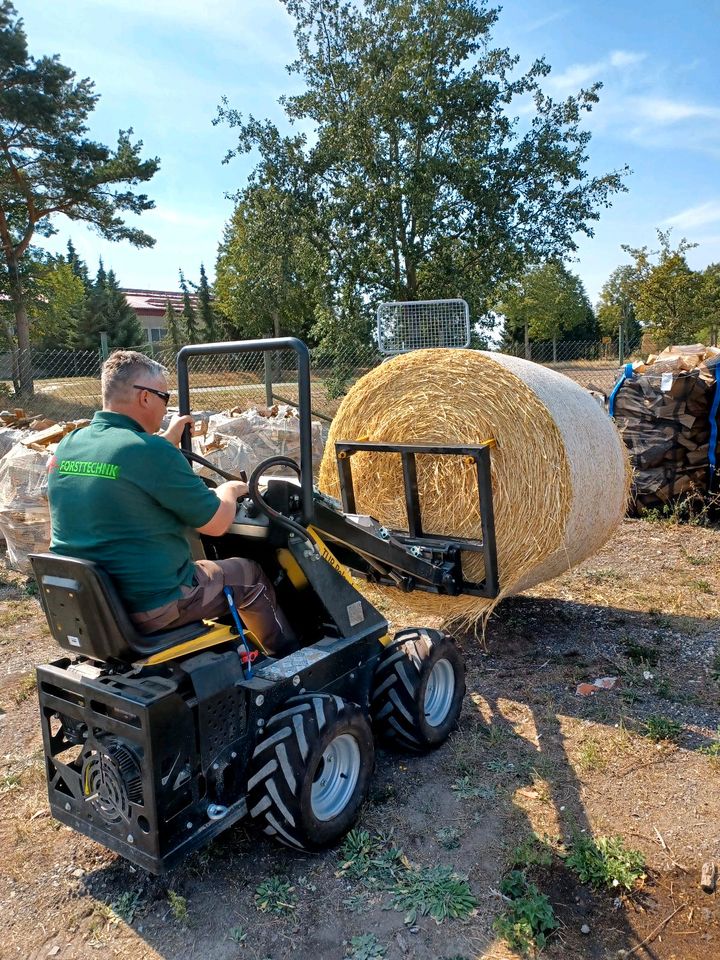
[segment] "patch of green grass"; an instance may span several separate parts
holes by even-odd
[[[523,840],[514,850],[511,859],[512,867],[525,868],[532,866],[551,866],[553,859],[553,853],[552,848],[547,841],[532,833]]]
[[[435,837],[438,843],[445,849],[451,850],[459,848],[460,844],[460,831],[454,827],[442,827],[435,832]]]
[[[419,916],[431,916],[438,925],[448,918],[461,919],[469,917],[477,907],[477,901],[471,891],[466,879],[456,874],[450,866],[437,866],[436,867],[407,870],[399,879],[392,893],[392,903],[394,908],[405,912],[404,922],[412,927]]]
[[[178,894],[175,890],[169,889],[167,895],[168,902],[174,919],[178,922],[184,924],[188,922],[189,916],[188,907],[186,898]]]
[[[690,585],[695,588],[699,592],[705,594],[713,594],[714,591],[711,585],[707,580],[703,579],[698,579],[690,582]]]
[[[690,555],[686,555],[686,558],[692,566],[706,566],[711,564],[711,559],[705,556]]]
[[[712,742],[707,746],[699,748],[697,752],[700,754],[707,756],[710,762],[713,767],[720,767],[720,725],[716,731],[716,735],[717,739]]]
[[[566,865],[576,873],[581,882],[596,887],[604,887],[610,889],[621,887],[629,891],[645,876],[645,861],[642,853],[626,847],[622,838],[618,836],[596,838],[578,837],[573,841],[571,853],[566,860]]]
[[[278,876],[274,876],[264,881],[256,888],[255,897],[255,907],[261,912],[271,913],[280,916],[289,916],[296,910],[296,898],[294,894],[294,889],[289,880]]]
[[[21,778],[19,774],[15,773],[8,773],[0,776],[0,795],[9,792],[17,787],[21,785]]]
[[[13,699],[16,705],[20,705],[32,695],[36,689],[37,683],[35,671],[22,678],[18,687],[13,696]]]
[[[527,953],[543,949],[549,936],[559,925],[548,897],[541,893],[535,884],[529,882],[522,871],[510,871],[501,883],[500,890],[508,902],[507,908],[494,920],[493,927],[496,933],[514,950]]]
[[[584,741],[578,753],[578,765],[585,771],[594,771],[602,772],[607,768],[608,760],[599,743],[595,739]]]
[[[667,678],[660,678],[655,681],[654,687],[656,695],[664,699],[672,699],[672,688],[670,682]]]
[[[655,666],[659,659],[659,652],[655,647],[651,647],[641,643],[628,636],[623,645],[623,653],[629,660],[637,666]]]
[[[682,733],[682,725],[676,721],[660,715],[654,715],[649,717],[645,724],[645,736],[654,742],[659,742],[668,741],[673,742],[677,741]]]
[[[132,923],[135,913],[141,902],[140,892],[136,891],[126,891],[110,904],[110,908],[115,915],[128,924]]]
[[[386,955],[386,948],[379,943],[376,936],[372,933],[359,936],[352,937],[347,955],[352,960],[382,960]]]
[[[473,912],[477,904],[465,878],[458,875],[450,867],[442,865],[430,868],[414,868],[400,850],[391,844],[391,838],[380,835],[371,836],[367,831],[353,830],[348,835],[341,851],[340,874],[362,882],[365,886],[390,893],[392,908],[405,911],[405,922],[412,925],[418,917],[429,915],[438,923],[450,918],[465,918]]]
[[[720,683],[720,650],[714,654],[711,666],[711,677],[716,683]]]

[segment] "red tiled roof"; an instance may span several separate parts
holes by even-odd
[[[172,302],[173,306],[178,314],[183,310],[184,296],[180,291],[163,291],[126,288],[121,288],[130,307],[140,316],[157,316],[162,317],[165,313],[167,301]],[[191,293],[190,298],[194,306],[197,306],[197,296]]]

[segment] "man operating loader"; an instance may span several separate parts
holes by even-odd
[[[230,480],[211,490],[193,471],[178,447],[183,429],[193,418],[175,415],[164,432],[158,433],[170,398],[165,367],[138,352],[122,350],[114,352],[102,366],[103,409],[95,414],[89,426],[75,431],[63,439],[49,463],[48,491],[52,526],[51,552],[96,562],[111,576],[132,619],[141,633],[152,633],[229,612],[224,587],[231,587],[241,618],[270,655],[280,655],[291,647],[287,622],[276,604],[273,587],[257,563],[245,558],[193,561],[186,533],[187,527],[212,537],[225,533],[235,517],[237,499],[248,492],[245,482]]]

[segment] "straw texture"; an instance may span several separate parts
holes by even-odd
[[[520,359],[477,351],[436,349],[417,351],[393,358],[367,374],[351,388],[333,420],[319,474],[319,489],[334,496],[340,495],[333,442],[366,439],[376,442],[470,444],[493,438],[498,445],[491,452],[493,489],[501,597],[555,576],[600,548],[623,518],[629,485],[629,473],[624,446],[612,422],[586,391],[561,374]],[[421,457],[417,457],[418,483],[425,531],[481,539],[475,468],[458,457]],[[407,529],[400,455],[354,454],[352,466],[358,512],[370,514],[389,527]],[[418,591],[404,596],[408,604],[419,612],[478,621],[498,602],[475,597],[443,597]],[[484,576],[482,555],[465,551],[462,561],[466,579],[480,580]]]

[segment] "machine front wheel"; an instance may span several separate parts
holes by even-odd
[[[465,690],[465,667],[461,656],[454,642],[448,635],[434,630],[419,628],[399,632],[384,652],[376,670],[372,700],[373,724],[379,736],[402,749],[423,751],[443,743],[459,719]]]
[[[254,751],[250,766],[248,785],[248,811],[267,834],[292,847],[313,850],[330,846],[348,831],[355,821],[367,793],[374,765],[374,747],[371,729],[360,708],[334,695],[311,694],[291,698],[286,709],[272,717]]]

